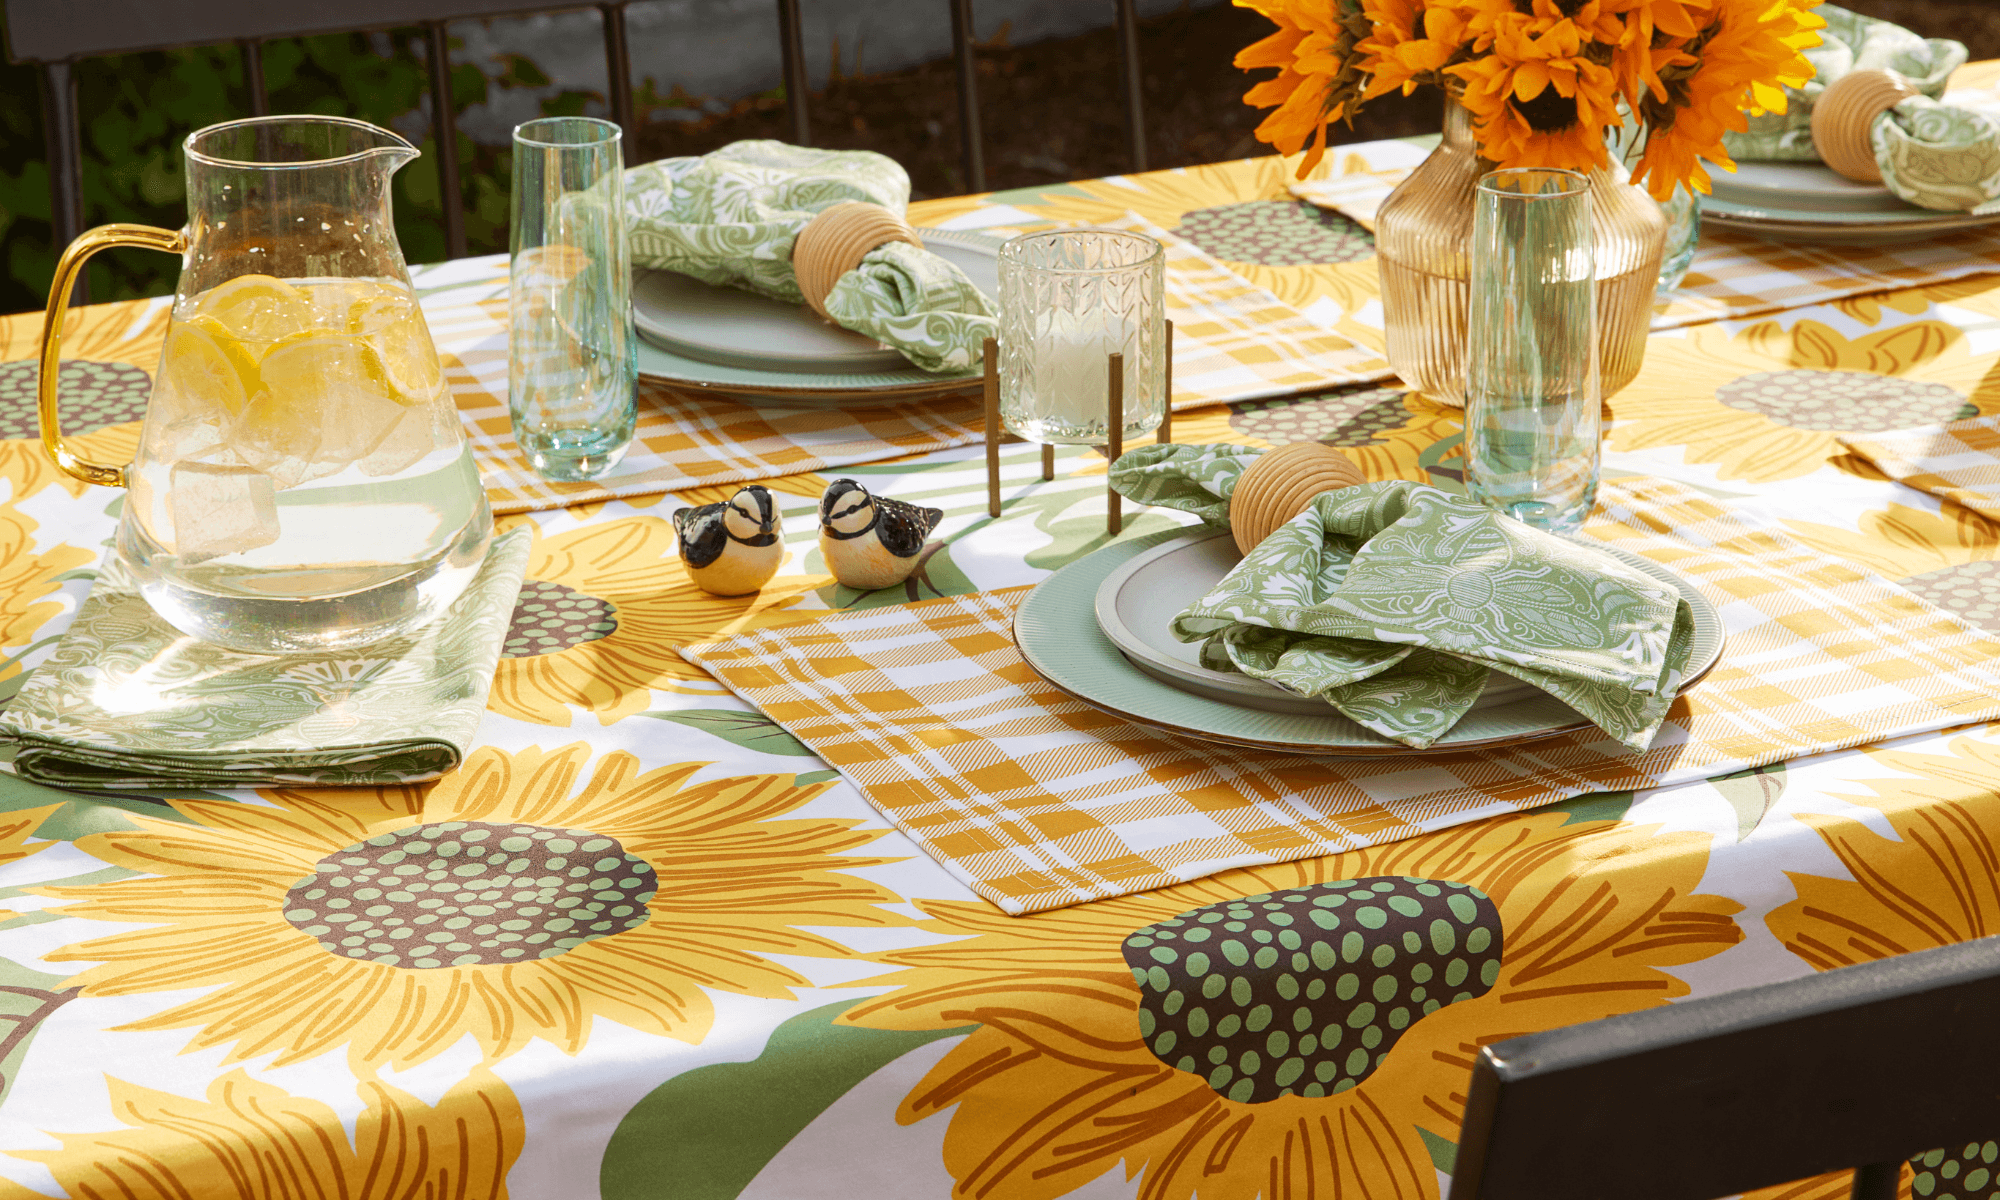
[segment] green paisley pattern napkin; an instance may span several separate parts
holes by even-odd
[[[433,778],[456,766],[472,746],[531,546],[526,530],[494,538],[478,576],[444,616],[413,635],[342,654],[270,657],[239,653],[192,639],[163,622],[141,597],[116,556],[107,558],[95,586],[51,658],[35,671],[0,719],[0,743],[15,746],[15,770],[36,783],[104,788],[402,784]]]
[[[1203,663],[1216,670],[1235,670],[1326,701],[1361,725],[1415,748],[1429,747],[1470,709],[1493,670],[1524,680],[1564,701],[1629,749],[1648,747],[1682,682],[1693,633],[1692,612],[1674,589],[1587,545],[1532,529],[1470,500],[1407,481],[1388,481],[1330,491],[1252,550],[1213,591],[1177,617],[1172,630],[1183,642],[1203,641]],[[1258,451],[1236,446],[1148,446],[1123,455],[1111,472],[1111,486],[1134,500],[1183,509],[1226,528],[1228,495]]]
[[[1892,70],[1906,77],[1920,93],[1877,117],[1871,131],[1872,147],[1886,187],[1909,204],[1941,211],[1968,211],[2000,200],[2000,103],[1972,100],[1940,101],[1950,74],[1967,60],[1966,46],[1954,40],[1924,38],[1900,26],[1823,4],[1814,11],[1828,21],[1819,46],[1802,52],[1815,68],[1815,78],[1800,88],[1787,88],[1787,111],[1750,117],[1747,132],[1725,134],[1725,149],[1742,160],[1817,160],[1810,126],[1813,107],[1826,87],[1853,70]]]
[[[910,190],[907,175],[895,161],[874,152],[820,150],[761,140],[738,142],[704,156],[663,159],[627,170],[625,177],[627,219],[634,265],[680,272],[712,284],[734,286],[786,302],[804,304],[790,263],[797,233],[821,210],[846,201],[874,202],[900,214],[906,210]],[[836,283],[824,306],[838,324],[896,348],[917,367],[934,373],[972,370],[996,326],[994,305],[957,267],[941,257],[903,242],[877,247]]]

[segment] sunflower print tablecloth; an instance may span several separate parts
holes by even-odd
[[[1005,450],[1002,517],[988,518],[978,446],[841,465],[873,490],[946,510],[918,571],[903,588],[860,595],[838,587],[818,560],[813,503],[833,469],[808,458],[767,479],[785,509],[786,566],[757,597],[723,600],[695,590],[675,555],[668,511],[733,491],[721,483],[506,515],[531,537],[528,570],[476,744],[459,770],[430,786],[127,796],[48,790],[0,773],[0,1197],[319,1195],[761,1200],[868,1195],[890,1200],[1166,1200],[1441,1195],[1451,1168],[1470,1059],[1481,1042],[2000,931],[2000,729],[1976,723],[1669,786],[1593,792],[1523,812],[1506,803],[1369,833],[1372,844],[1017,917],[1004,914],[923,852],[808,748],[672,648],[803,620],[1023,586],[1105,543],[1102,457],[1064,448],[1047,483],[1033,446]],[[2000,279],[1989,275],[1655,334],[1643,373],[1610,404],[1605,474],[1624,488],[1670,488],[1722,502],[1845,569],[1904,587],[1980,630],[2000,635],[2000,527],[1975,511],[1884,477],[1839,439],[2000,413]],[[1367,238],[1286,196],[1283,163],[1261,161],[930,203],[923,220],[992,227],[1137,216],[1182,237],[1322,329],[1367,328]],[[0,400],[0,703],[47,657],[93,582],[120,498],[62,477],[40,453],[12,364]],[[1339,446],[1370,476],[1460,486],[1460,418],[1385,380],[1184,411],[1179,440],[1267,445],[1308,438]],[[91,457],[126,456],[160,335],[157,304],[88,309],[72,342]],[[1762,1200],[1833,1200],[1849,1182],[1833,1176],[1767,1192]],[[1179,515],[1134,507],[1125,538],[1175,528]],[[34,318],[0,322],[5,359],[25,358]],[[1931,1197],[1950,1194],[1943,1155],[1924,1166]]]

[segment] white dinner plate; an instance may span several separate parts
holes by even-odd
[[[715,287],[669,271],[635,271],[633,295],[634,321],[639,333],[639,373],[642,378],[681,387],[710,391],[759,404],[786,407],[817,407],[899,403],[966,391],[979,385],[978,371],[938,376],[915,368],[900,354],[863,335],[823,322],[809,310],[729,287]],[[919,229],[925,248],[956,264],[989,298],[998,294],[997,257],[1001,239],[973,232]]]
[[[1524,695],[1487,697],[1429,749],[1417,751],[1368,730],[1321,702],[1303,712],[1275,709],[1188,688],[1186,677],[1170,679],[1137,667],[1098,624],[1099,598],[1108,578],[1143,555],[1153,555],[1164,574],[1135,585],[1142,591],[1177,573],[1187,577],[1173,585],[1191,599],[1216,584],[1235,561],[1232,541],[1205,528],[1165,532],[1104,547],[1058,570],[1030,593],[1017,611],[1013,634],[1026,662],[1048,683],[1097,709],[1176,735],[1250,748],[1342,757],[1395,757],[1490,749],[1541,739],[1588,727],[1589,721],[1553,697],[1530,686]],[[1686,687],[1692,687],[1720,657],[1725,633],[1715,608],[1692,585],[1661,565],[1609,546],[1600,547],[1653,577],[1674,585],[1689,602],[1696,624]],[[1137,620],[1148,630],[1136,638],[1170,659],[1164,625],[1178,609],[1134,598],[1112,600],[1113,616],[1130,631]],[[1227,547],[1191,552],[1191,547],[1221,538]],[[1145,563],[1127,579],[1147,576]]]
[[[2000,222],[2000,212],[1941,212],[1908,204],[1883,185],[1851,181],[1819,162],[1742,162],[1735,173],[1712,171],[1712,194],[1700,198],[1702,222],[1769,241],[1829,245],[1878,246],[1924,240]]]

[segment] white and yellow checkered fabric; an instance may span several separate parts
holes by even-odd
[[[982,401],[973,394],[887,407],[783,409],[737,402],[655,384],[641,384],[639,423],[632,448],[611,475],[586,483],[554,483],[538,477],[514,447],[507,409],[507,267],[502,255],[413,270],[429,324],[496,513],[518,512],[807,472],[973,443],[983,438]],[[1176,327],[1174,409],[1285,395],[1304,389],[1386,378],[1389,368],[1379,355],[1310,322],[1269,292],[1246,281],[1187,242],[1133,216],[1119,225],[1160,239],[1167,247],[1165,310]]]
[[[2000,716],[2000,643],[1892,584],[1804,547],[1781,533],[1674,483],[1629,480],[1606,485],[1591,534],[1671,565],[1715,600],[1729,632],[1722,662],[1678,702],[1653,747],[1635,756],[1591,730],[1492,752],[1329,760],[1229,748],[1175,737],[1098,711],[1041,681],[1014,647],[1010,625],[1025,588],[850,613],[736,636],[681,651],[803,740],[864,792],[879,811],[986,899],[1015,915],[1149,889],[1236,867],[1343,851],[1590,792],[1648,788]]]
[[[1838,435],[1838,442],[1877,467],[1885,474],[1908,486],[1948,499],[1990,517],[2000,518],[2000,418],[1988,416],[1944,424],[1870,435]]]

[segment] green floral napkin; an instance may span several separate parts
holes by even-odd
[[[269,657],[239,653],[189,638],[162,621],[139,594],[116,556],[107,558],[96,584],[51,658],[35,671],[0,719],[0,743],[14,746],[16,772],[39,783],[105,788],[312,785],[392,785],[434,778],[459,764],[476,734],[531,545],[526,530],[495,537],[479,575],[443,617],[413,635],[342,654]]]
[[[681,272],[712,284],[735,286],[782,301],[804,304],[790,264],[796,234],[820,211],[846,201],[874,202],[902,214],[910,191],[906,173],[895,161],[874,152],[819,150],[760,140],[738,142],[705,156],[664,159],[629,169],[625,174],[626,210],[634,265]],[[931,372],[964,372],[978,364],[985,339],[994,335],[997,315],[992,303],[952,262],[904,242],[877,247],[836,284],[823,305],[839,324],[895,348],[919,368]]]
[[[1927,39],[1894,24],[1824,3],[1813,11],[1827,21],[1820,45],[1802,52],[1815,68],[1815,78],[1800,88],[1787,88],[1787,111],[1751,116],[1747,132],[1725,134],[1725,147],[1737,160],[1817,160],[1810,121],[1816,101],[1825,88],[1853,70],[1888,70],[1903,75],[1919,93],[1877,117],[1871,132],[1872,147],[1886,187],[1904,200],[1921,207],[1946,211],[1969,211],[2000,199],[2000,104],[1989,102],[1939,102],[1951,74],[1968,59],[1965,44],[1947,39]]]
[[[1680,687],[1692,640],[1692,614],[1676,590],[1585,544],[1538,531],[1466,499],[1405,480],[1330,491],[1252,550],[1217,587],[1174,620],[1173,633],[1184,642],[1203,641],[1202,662],[1213,669],[1238,671],[1326,701],[1367,728],[1416,748],[1425,748],[1451,729],[1476,700],[1492,669],[1523,680],[1564,701],[1629,749],[1647,748]],[[1129,499],[1191,511],[1210,524],[1227,528],[1227,498],[1258,451],[1244,446],[1152,446],[1124,454],[1111,470],[1110,484]]]

